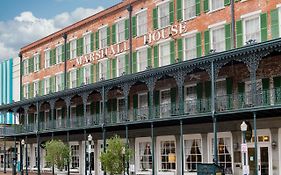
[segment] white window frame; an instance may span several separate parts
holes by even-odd
[[[176,172],[177,170],[177,145],[175,136],[171,135],[167,135],[169,136],[158,136],[156,139],[156,144],[157,146],[156,151],[157,159],[156,157],[158,168],[159,166],[158,171],[159,172],[163,172],[163,170],[161,168],[161,162],[162,164],[161,155],[161,142],[164,141],[174,141],[175,145],[175,157],[176,155],[175,169],[164,171],[167,172]]]
[[[23,62],[23,68],[24,66],[23,74],[26,75],[29,73],[29,60],[27,59],[26,58]]]
[[[123,73],[126,73],[126,57],[125,53],[122,53],[116,56],[116,71],[117,77],[122,76]],[[119,63],[119,59],[121,56],[124,60],[123,59],[124,63],[123,67],[124,71],[123,72],[119,72],[119,65],[120,67]]]
[[[170,14],[169,16],[170,11],[169,6],[170,8],[169,3],[171,1],[167,0],[164,0],[164,1],[158,4],[157,3],[158,17],[158,25],[159,29],[168,27],[169,25],[170,27]],[[168,16],[167,14],[168,18],[168,24],[166,26],[162,26],[161,23],[160,16],[161,10],[160,6],[166,5],[167,3],[168,5]]]
[[[170,52],[170,42],[169,41],[171,40],[166,41],[168,42],[161,42],[159,45],[159,67],[169,65],[171,64],[170,59],[171,61],[170,55],[171,57]],[[169,45],[169,61],[168,59],[169,63],[164,65],[163,62],[162,58],[163,58],[161,51],[161,46],[163,46],[164,45]]]
[[[196,106],[197,104],[196,105],[197,98],[196,89],[195,92],[195,98],[191,98],[191,100],[187,93],[187,88],[196,88],[197,84],[193,83],[195,84],[189,84],[184,86],[184,92],[185,106],[185,110],[186,112],[195,113],[196,111]],[[186,105],[188,105],[189,108],[187,109]],[[191,110],[188,110],[189,109]]]
[[[23,97],[26,99],[28,99],[29,93],[29,84],[27,83],[23,85]]]
[[[80,165],[76,168],[72,168],[72,162],[73,164],[72,159],[73,155],[71,155],[70,160],[70,171],[73,172],[79,172],[79,171],[81,167],[81,156],[82,158],[81,153],[81,144],[80,146],[79,142],[70,142],[69,144],[69,148],[72,153],[71,146],[78,146],[79,149],[77,150],[78,154],[74,156],[78,157],[78,165]]]
[[[182,59],[187,60],[191,60],[197,57],[197,46],[196,33],[194,33],[189,35],[188,35],[183,38],[184,42],[183,43],[183,51],[184,53],[183,52],[184,58]],[[186,48],[187,44],[186,39],[193,38],[191,37],[195,37],[195,57],[193,58],[188,58],[186,52],[187,51]]]
[[[109,26],[105,25],[107,26],[104,26],[98,29],[100,30],[98,32],[99,36],[99,49],[102,49],[107,47],[107,28]],[[106,35],[105,39],[104,37],[105,43],[104,47],[102,44],[103,40],[102,42],[102,36],[101,38],[103,30],[105,33],[105,37]]]
[[[70,75],[69,74],[70,84],[70,88],[74,88],[77,87],[77,69],[76,68],[69,71],[71,72],[69,73]],[[73,80],[72,75],[75,74],[75,78]],[[75,79],[75,84],[73,84],[73,82]]]
[[[84,50],[83,48],[84,54],[88,54],[91,53],[91,34],[93,33],[90,32],[85,34],[84,33],[83,40],[83,44]]]
[[[258,11],[252,12],[241,16],[242,20],[242,25],[243,29],[242,27],[243,35],[243,45],[246,45],[246,21],[248,20],[252,20],[256,18],[258,18],[259,26],[259,28],[258,26],[260,34],[258,40],[256,40],[256,42],[260,42],[261,40],[261,32],[260,27],[261,29],[260,19],[260,15],[261,11],[260,10]]]
[[[278,11],[278,15],[279,21],[278,19],[279,24],[278,22],[279,26],[279,38],[281,35],[281,4],[279,4],[277,5]]]
[[[108,67],[107,62],[108,58],[104,58],[104,59],[99,60],[99,76],[100,80],[102,77],[104,81],[105,80],[107,79],[107,65]],[[104,71],[105,70],[102,71],[101,67],[101,63],[105,63],[106,70]],[[103,72],[104,73],[106,74],[103,76],[101,76]]]
[[[145,71],[148,66],[147,60],[148,48],[146,47],[138,50],[137,51],[137,72]],[[142,62],[142,63],[146,62],[146,68],[144,70],[140,70],[140,64],[141,66],[140,62],[141,63],[141,59],[142,59],[146,60]],[[144,58],[140,58],[140,52],[146,52],[145,59]]]
[[[34,72],[35,72],[39,71],[40,67],[40,60],[39,53],[38,53],[34,55]]]
[[[139,144],[145,142],[150,142],[151,144],[150,146],[152,150],[152,142],[151,137],[138,137],[140,138],[136,138],[135,141],[135,159],[136,157],[135,161],[136,161],[135,163],[136,167],[135,167],[137,174],[151,174],[152,170],[153,169],[148,169],[144,171],[139,168],[141,167],[139,167],[141,163],[141,157],[139,157],[140,153],[140,149]]]
[[[69,42],[70,44],[70,59],[73,59],[77,57],[77,43],[76,39],[74,39]]]
[[[222,7],[219,7],[215,9],[213,7],[213,1],[212,3],[213,0],[209,0],[210,13],[211,12],[212,12],[225,8],[224,3],[224,1],[222,0],[223,2],[223,3]],[[215,0],[216,1],[218,0]]]
[[[34,88],[34,97],[38,96],[39,94],[39,80],[37,80],[33,82]],[[35,89],[36,85],[37,83],[37,94],[36,91],[36,87]]]
[[[48,50],[45,50],[44,55],[45,56],[44,58],[45,62],[44,60],[45,64],[45,68],[49,68],[50,66],[51,57],[50,53],[50,49],[46,49]]]
[[[51,86],[50,85],[50,77],[45,77],[44,80],[44,93],[45,95],[50,93]],[[47,86],[48,88],[49,91],[47,93]],[[47,79],[48,81],[48,83],[46,83]],[[47,85],[48,84],[48,87]]]
[[[193,140],[196,139],[201,140],[201,157],[202,155],[201,159],[202,159],[201,163],[203,163],[204,157],[203,141],[202,136],[201,134],[190,134],[186,135],[183,135],[184,140],[184,143],[186,142],[185,141],[189,140]],[[185,152],[186,150],[185,145],[186,144],[184,144],[184,170],[188,172],[189,172],[188,168],[186,166],[186,162],[187,158],[186,155],[187,153]],[[188,174],[192,174],[193,173],[188,173]],[[194,173],[195,171],[192,172]]]
[[[185,20],[189,20],[195,18],[196,16],[196,0],[192,0],[194,1],[194,7],[190,6],[188,7],[194,9],[195,14],[193,14],[195,15],[188,18],[185,16],[185,10],[186,12],[185,5],[187,4],[184,4],[188,2],[187,1],[189,1],[188,4],[190,1],[191,0],[183,0],[182,3],[182,8],[183,6],[182,11],[183,19]]]
[[[116,39],[117,43],[120,43],[126,40],[126,30],[125,23],[126,19],[124,18],[119,20],[116,22]],[[123,31],[119,31],[119,25],[121,25],[123,23],[124,30]],[[123,37],[124,37],[122,40],[120,36],[119,38],[120,33],[124,35]]]
[[[147,9],[144,9],[142,10],[138,12],[137,12],[136,16],[137,26],[137,36],[141,36],[146,34],[148,30],[147,28],[147,16],[148,18],[147,13]],[[145,19],[146,21],[143,23],[141,23],[142,26],[146,25],[145,26],[145,31],[142,33],[139,32],[141,31],[139,27],[140,27],[140,21],[139,20],[141,19],[139,19],[141,15],[144,15],[144,12],[146,17]]]
[[[223,29],[224,30],[223,33],[224,37],[223,38],[224,40],[223,49],[220,51],[217,52],[221,52],[226,50],[225,45],[225,30],[224,25],[218,25],[214,27],[211,27],[210,30],[210,41],[211,47],[209,48],[214,49],[217,51],[217,50],[218,49],[214,48],[213,33],[215,30]]]
[[[83,66],[83,81],[84,85],[89,84],[90,84],[91,74],[91,65],[89,64],[87,64]],[[89,75],[86,74],[86,69],[90,70],[89,71]],[[88,81],[87,79],[88,77]]]
[[[63,46],[62,45],[58,45],[56,48],[56,64],[58,64],[62,62],[63,61],[62,58],[63,54],[62,56],[63,52],[62,53],[63,49]]]
[[[60,74],[56,74],[55,78],[56,84],[56,90],[57,92],[63,90],[63,86],[61,85],[65,82],[62,82],[63,74],[64,73],[58,73]],[[58,83],[58,77],[61,77],[59,78],[60,80]],[[60,85],[60,89],[59,87]]]

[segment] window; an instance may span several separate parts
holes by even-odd
[[[34,57],[34,71],[36,71],[34,72],[39,71],[40,67],[40,58],[39,54],[36,54]]]
[[[138,72],[146,70],[147,66],[148,66],[147,63],[147,49],[142,49],[138,51],[137,52],[137,60]]]
[[[170,108],[171,98],[170,93],[170,89],[166,89],[168,90],[162,90],[160,93],[160,99],[161,105],[160,107],[161,117],[164,117],[169,116]]]
[[[245,29],[244,43],[245,43],[251,39],[257,41],[255,42],[260,42],[261,38],[260,40],[260,21],[259,16],[255,16],[255,17],[248,18],[244,20],[244,27],[245,25],[244,31]]]
[[[168,42],[164,43],[159,45],[159,52],[160,50],[159,56],[160,66],[162,66],[169,65],[170,63],[170,43]]]
[[[89,54],[91,51],[91,34],[88,34],[84,36],[84,50],[85,54]]]
[[[50,78],[45,78],[44,83],[45,87],[44,92],[45,95],[49,93],[50,91]]]
[[[48,51],[45,51],[45,68],[46,68],[50,67],[50,50],[46,50]]]
[[[88,65],[84,67],[84,84],[89,84],[90,82],[90,76],[91,78],[90,74],[91,76],[90,65]]]
[[[76,83],[77,81],[77,71],[76,70],[72,70],[71,72],[70,70],[70,88],[74,88],[78,85]]]
[[[184,0],[183,11],[184,15],[183,15],[185,20],[190,19],[196,16],[196,4],[195,0]]]
[[[185,60],[189,60],[195,58],[196,58],[197,54],[196,45],[196,35],[192,35],[194,36],[190,36],[184,39],[185,43],[184,52],[185,56]]]
[[[194,136],[193,138],[188,136],[184,141],[184,145],[185,161],[185,170],[189,172],[196,172],[197,170],[197,165],[198,163],[202,163],[203,159],[202,158],[202,140],[200,136]]]
[[[24,84],[26,85],[23,85],[23,97],[27,99],[28,97],[29,92],[29,88],[28,84]]]
[[[186,99],[185,104],[185,108],[186,112],[191,113],[195,113],[196,109],[196,102],[197,98],[196,89],[196,85],[192,85],[187,87],[186,88],[186,96],[185,101]]]
[[[39,81],[35,81],[34,84],[34,97],[38,96],[39,94]]]
[[[160,159],[159,157],[160,163],[160,168],[158,168],[162,171],[176,170],[176,146],[174,137],[170,136],[164,136],[167,138],[159,137],[163,139],[159,140],[160,143],[157,144],[160,146],[159,152],[160,150]]]
[[[116,27],[117,33],[116,37],[117,35],[117,43],[121,42],[125,40],[125,20],[120,20],[122,21],[117,22]]]
[[[73,145],[69,146],[71,147],[71,169],[79,169],[79,154],[80,156],[79,151],[79,145]]]
[[[107,28],[105,27],[99,30],[100,45],[100,47],[101,49],[107,47]]]
[[[211,10],[216,10],[224,7],[224,0],[210,0]]]
[[[70,40],[70,59],[72,59],[76,57],[77,56],[77,52],[76,48],[77,50],[76,45],[77,44],[76,40],[72,40],[71,42]]]
[[[246,81],[245,84],[245,98],[246,96],[245,102],[247,105],[251,105],[253,103],[252,100],[252,95],[251,90],[252,92],[251,85],[251,81]],[[262,94],[262,81],[261,79],[257,79],[256,82],[256,88],[257,86],[256,94]],[[255,99],[257,100],[258,103],[259,101],[259,99]],[[256,97],[258,97],[257,95]]]
[[[29,71],[29,69],[28,65],[29,67],[28,63],[28,59],[27,59],[23,61],[23,68],[24,66],[23,73],[25,75],[27,75]]]
[[[37,152],[37,148],[34,144],[34,159],[35,157],[34,167],[36,167],[37,169],[38,161]]]
[[[138,97],[139,102],[138,105],[138,116],[142,118],[140,119],[148,119],[148,100],[147,93],[142,93],[144,94],[139,94]]]
[[[149,138],[136,138],[136,158],[139,159],[135,162],[137,162],[137,168],[136,166],[137,171],[145,171],[152,170],[152,156],[151,143],[151,139]]]
[[[62,61],[62,47],[64,46],[61,45],[57,47],[56,50],[56,63],[61,63]]]
[[[216,52],[220,52],[225,50],[225,31],[224,26],[222,26],[217,28],[211,29],[211,37],[212,49],[216,51]]]
[[[99,62],[99,72],[100,76],[98,76],[102,79],[106,79],[107,67],[107,59],[105,59]]]
[[[117,72],[118,70],[117,74],[118,76],[122,76],[126,71],[125,70],[125,54],[123,54],[117,57]]]
[[[163,28],[169,25],[170,24],[169,13],[169,2],[165,2],[167,3],[164,3],[158,6],[159,12],[159,27],[162,28]]]
[[[61,80],[63,80],[63,76],[64,76],[61,72],[61,74],[56,75],[56,91],[60,91],[63,90],[63,86],[64,82]]]
[[[147,11],[144,11],[137,14],[137,35],[139,36],[143,35],[147,33]]]

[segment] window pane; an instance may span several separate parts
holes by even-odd
[[[201,149],[202,151],[201,144],[201,139],[194,139],[192,140],[186,140],[184,141],[185,153],[185,160],[186,162],[185,169],[190,172],[193,172],[197,170],[197,164],[202,162],[202,156]]]
[[[121,20],[123,21],[119,21],[116,26],[117,30],[117,42],[121,42],[125,40],[125,20]]]
[[[196,16],[196,4],[195,0],[184,0],[184,10],[183,8],[184,14],[184,19],[189,19]]]
[[[147,33],[147,12],[145,11],[140,13],[137,15],[137,28],[138,36],[142,35]]]
[[[255,18],[246,20],[245,23],[245,42],[249,41],[250,39],[255,40],[258,42],[260,42],[260,24],[259,17],[257,17]]]
[[[100,48],[104,48],[107,47],[107,28],[105,27],[99,30],[100,45]]]
[[[168,26],[170,22],[169,21],[169,3],[165,3],[163,4],[162,4],[158,6],[159,10],[159,14],[160,28],[162,28]]]
[[[99,70],[100,76],[98,76],[102,79],[106,79],[107,67],[107,60],[104,60],[99,62],[100,68]]]
[[[152,142],[140,142],[139,145],[139,156],[140,160],[139,169],[144,171],[147,170],[151,170],[152,168],[152,161],[151,146],[150,147],[151,143]]]
[[[117,57],[118,71],[118,76],[122,76],[125,72],[125,55],[122,55]]]
[[[212,30],[212,39],[213,47],[212,49],[216,50],[218,52],[224,51],[225,49],[225,32],[224,27],[220,27],[222,28],[219,28]]]
[[[70,43],[70,59],[75,58],[77,56],[76,51],[76,40],[72,40]]]
[[[224,6],[224,0],[211,0],[212,6],[212,8],[210,9],[215,10],[221,8],[225,7]]]
[[[161,141],[160,150],[160,156],[161,166],[161,170],[175,170],[176,168],[176,155],[175,141]]]
[[[87,54],[91,52],[91,34],[88,34],[84,36],[84,53]]]
[[[142,71],[146,70],[147,66],[147,49],[143,49],[138,51],[138,56],[137,54],[138,58],[138,71]]]
[[[191,59],[196,58],[197,53],[196,50],[196,36],[191,36],[193,37],[189,37],[185,39],[185,59],[187,60]]]
[[[169,65],[170,63],[170,44],[168,43],[163,43],[165,44],[161,44],[160,47],[160,65],[162,66]]]

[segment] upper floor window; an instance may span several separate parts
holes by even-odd
[[[169,65],[170,63],[170,43],[168,42],[164,43],[159,45],[159,56],[160,66],[162,66]]]
[[[76,57],[77,55],[77,46],[76,48],[77,44],[76,40],[72,40],[71,42],[70,40],[70,59],[72,59]]]
[[[28,74],[29,70],[29,68],[28,61],[30,60],[26,59],[23,61],[23,75],[24,75]]]
[[[85,54],[87,54],[91,52],[91,34],[86,34],[84,37],[84,50]]]
[[[147,33],[147,11],[144,11],[137,14],[137,35],[139,36],[143,35]]]
[[[100,47],[101,49],[107,47],[107,29],[108,28],[104,27],[100,29],[99,32]]]
[[[117,22],[116,27],[117,33],[116,37],[117,35],[117,43],[121,42],[125,40],[125,20],[120,20],[122,21]]]
[[[29,86],[30,85],[26,84],[24,85],[23,86],[23,97],[27,99],[29,94]]]
[[[196,58],[197,54],[196,45],[197,44],[196,41],[196,36],[194,35],[187,37],[184,39],[185,43],[184,52],[185,55],[184,56],[185,60],[189,60],[195,58]]]
[[[63,55],[62,51],[62,47],[64,46],[61,45],[57,47],[56,50],[56,63],[61,63],[62,61],[62,53]]]
[[[196,1],[194,0],[184,0],[183,2],[184,6],[182,7],[184,7],[183,11],[184,15],[183,15],[185,20],[190,19],[196,16]]]
[[[38,96],[39,94],[39,81],[35,81],[34,84],[34,97]]]
[[[101,60],[99,63],[99,75],[100,79],[104,79],[103,80],[107,78],[106,73],[107,75],[107,59],[103,59],[105,60]]]
[[[117,57],[117,64],[118,76],[122,76],[126,71],[125,70],[125,54],[123,54]]]
[[[50,57],[50,50],[46,50],[45,53],[45,68],[51,67],[50,66],[50,60],[51,62]]]
[[[63,82],[64,84],[63,79],[63,74],[62,73],[57,75],[56,74],[55,80],[56,78],[56,91],[60,91],[63,90]]]
[[[254,17],[246,18],[244,21],[244,34],[245,32],[244,39],[244,43],[245,43],[251,39],[251,40],[255,40],[256,42],[260,42],[261,40],[260,22],[260,20],[259,16],[252,16]]]
[[[224,7],[224,0],[210,0],[210,6],[212,11],[219,9]]]
[[[84,67],[84,84],[89,84],[90,82],[91,72],[90,65],[88,65]]]
[[[197,97],[196,90],[196,85],[190,85],[186,87],[185,92],[186,93],[185,98],[185,111],[188,113],[195,113],[196,111],[196,101]]]
[[[70,70],[70,88],[75,88],[77,85],[77,71],[76,70],[72,70],[71,72]]]
[[[169,25],[170,23],[169,8],[169,1],[167,2],[162,4],[158,6],[159,18],[159,27],[162,28],[163,28]]]
[[[45,78],[44,81],[45,86],[44,93],[45,95],[49,93],[50,93],[50,78]]]
[[[34,57],[34,69],[35,73],[37,71],[39,71],[40,67],[40,55],[38,54],[37,53]]]
[[[217,51],[215,52],[220,52],[225,50],[225,30],[224,26],[219,26],[221,27],[217,27],[210,30],[211,32],[211,42],[212,46],[211,46],[213,50]]]
[[[147,50],[146,48],[144,49],[138,50],[137,53],[137,62],[138,72],[146,70],[147,66],[148,66],[147,63]]]
[[[171,99],[171,93],[170,89],[165,89],[167,90],[161,90],[160,93],[160,102],[161,104],[160,109],[160,113],[161,117],[165,117],[169,115],[170,115],[170,111]]]

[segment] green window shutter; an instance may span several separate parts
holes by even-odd
[[[128,40],[129,38],[129,19],[126,19],[125,22],[125,39]]]
[[[81,57],[84,53],[84,37],[83,37],[79,39],[80,41],[80,55]]]
[[[125,56],[125,70],[126,74],[129,74],[129,56],[127,53]]]
[[[69,90],[70,86],[70,72],[67,72],[67,87]]]
[[[65,45],[62,45],[62,61],[65,61]]]
[[[136,73],[137,71],[137,53],[135,52],[133,52],[132,63],[133,68],[132,66],[133,70],[132,68],[133,73]]]
[[[278,38],[279,36],[279,9],[274,9],[272,10],[271,11],[271,29],[272,39]]]
[[[225,27],[225,48],[226,50],[230,50],[231,48],[231,24],[226,24]]]
[[[51,77],[51,84],[52,92],[55,92],[56,90],[56,85],[55,76]]]
[[[269,78],[266,78],[262,79],[262,91],[263,89],[262,94],[262,100],[264,105],[266,105],[270,104],[270,100],[269,96],[270,98],[269,89]]]
[[[170,0],[169,7],[169,12],[170,24],[173,24],[174,22],[174,0],[172,0],[171,2]]]
[[[275,103],[279,103],[280,105],[281,99],[281,88],[280,90],[281,84],[281,77],[279,76],[280,77],[275,77],[273,78],[274,88],[274,97]]]
[[[267,13],[264,13],[260,15],[260,19],[261,31],[261,40],[262,42],[267,40],[267,35],[268,37],[267,30]]]
[[[112,27],[112,44],[116,44],[116,24],[113,24]]]
[[[245,83],[244,82],[240,82],[239,84],[238,82],[238,93],[240,94],[245,92]]]
[[[66,59],[69,60],[70,58],[70,43],[67,43],[66,50],[67,54],[65,55],[67,56]]]
[[[134,112],[133,110],[134,119],[136,120],[137,119],[138,111],[137,112],[138,108],[138,94],[134,94],[133,97],[133,106]]]
[[[111,44],[111,32],[110,27],[107,27],[107,46],[110,46]]]
[[[113,111],[112,116],[112,122],[115,123],[117,122],[117,112],[116,114],[117,110],[117,99],[115,98],[116,99],[112,99],[112,113]]]
[[[155,112],[155,116],[157,119],[160,115],[160,105],[159,107],[160,103],[160,92],[159,91],[155,91],[154,94],[154,102]]]
[[[158,53],[159,55],[158,45],[156,45],[153,47],[154,53],[154,68],[159,67],[159,58]]]
[[[78,83],[79,81],[78,87],[82,85],[83,82],[84,84],[84,67],[80,67],[82,68],[79,68],[79,78]]]
[[[94,50],[94,33],[91,33],[90,37],[91,41],[90,45],[91,49],[91,52],[95,51]]]
[[[111,68],[110,59],[108,59],[107,62],[107,75],[106,79],[110,79],[111,78],[111,74],[110,70]]]
[[[52,55],[53,61],[52,60],[54,66],[56,63],[56,48],[54,48],[53,51],[53,57]]]
[[[230,0],[224,0],[224,4],[225,6],[230,5]]]
[[[45,80],[44,79],[42,80],[41,81],[42,93],[40,94],[45,95],[45,89],[44,91],[45,87]]]
[[[170,64],[174,64],[175,62],[175,41],[173,40],[171,41],[170,42]]]
[[[117,67],[116,62],[117,58],[113,58],[115,59],[112,59],[112,78],[115,78],[117,76],[116,69],[116,65]]]
[[[41,55],[40,54],[38,55],[39,59],[38,57],[39,61],[39,71],[41,68]]]
[[[204,12],[208,12],[209,10],[209,0],[204,0]]]
[[[76,40],[76,54],[78,57],[82,55],[79,54],[81,54],[81,50],[80,52],[81,48],[80,43],[81,45],[80,40],[80,38]]]
[[[240,21],[236,21],[236,44],[237,48],[240,47],[244,46],[243,45],[243,33],[242,20],[238,20]]]
[[[273,80],[274,84],[274,88],[280,88],[281,86],[281,77],[280,76],[278,77],[274,77]]]
[[[262,79],[262,89],[265,90],[269,90],[269,78],[266,78]]]
[[[39,80],[39,84],[38,95],[41,96],[42,94],[42,88],[43,90],[42,84],[42,80]]]
[[[95,106],[94,102],[91,102],[90,107],[90,113],[92,116],[95,112]]]
[[[98,30],[95,34],[95,47],[97,51],[99,48],[99,32]]]
[[[182,0],[177,0],[177,5],[176,3],[177,7],[177,20],[180,21],[182,20]]]
[[[180,61],[184,60],[183,57],[183,39],[181,38],[177,40],[178,54],[178,60]]]
[[[158,8],[157,7],[153,9],[153,29],[158,29]]]
[[[29,59],[28,62],[29,73],[33,72],[34,70],[34,57],[33,57]]]
[[[30,84],[30,98],[33,98],[34,96],[34,83],[30,83],[29,86]]]
[[[99,63],[95,64],[94,65],[95,69],[95,73],[96,77],[94,78],[96,78],[96,82],[100,80],[99,73]]]
[[[138,17],[134,16],[132,18],[132,33],[133,37],[136,37],[137,35],[137,18]]]
[[[196,47],[197,57],[201,57],[202,55],[202,45],[201,32],[198,32],[196,35]]]
[[[211,81],[206,81],[205,84],[205,96],[206,98],[210,98],[211,96]]]
[[[208,55],[210,51],[210,35],[209,30],[208,30],[204,32],[204,40],[205,44],[204,42],[205,46],[205,55]]]
[[[94,66],[95,68],[94,64],[91,64],[90,69],[91,74],[90,79],[90,84],[94,82]]]
[[[197,99],[202,99],[203,97],[203,88],[202,83],[198,83],[196,89]]]
[[[96,108],[95,107],[96,111],[95,110],[96,114],[100,114],[100,103],[101,102],[97,101],[95,106]]]
[[[147,49],[147,64],[149,68],[152,68],[152,49],[153,48],[149,47]]]
[[[229,78],[226,78],[226,91],[228,95],[233,93],[233,80],[230,76]]]
[[[196,16],[199,16],[201,12],[201,5],[200,1],[202,0],[196,0]]]
[[[49,63],[51,67],[53,64],[53,50],[51,48],[49,55],[50,53],[50,58]]]
[[[177,88],[172,88],[170,89],[171,99],[171,113],[174,114],[176,113],[176,99],[177,98],[176,94],[177,96],[176,92]]]

